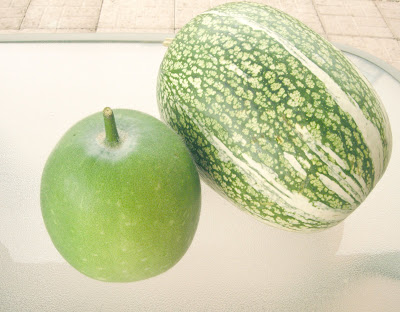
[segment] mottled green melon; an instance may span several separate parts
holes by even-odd
[[[162,118],[182,136],[191,151],[203,177],[210,185],[241,208],[268,224],[293,231],[313,231],[331,227],[344,219],[361,204],[382,176],[388,164],[391,152],[391,131],[387,115],[377,95],[368,82],[347,59],[344,55],[322,37],[294,18],[274,8],[254,3],[228,3],[199,15],[182,28],[168,48],[159,71],[157,95]]]

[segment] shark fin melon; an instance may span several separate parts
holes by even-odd
[[[336,225],[344,219],[362,203],[384,173],[390,159],[392,139],[388,117],[377,95],[368,82],[339,50],[298,20],[276,9],[259,4],[242,2],[222,5],[197,16],[182,28],[169,46],[160,68],[157,89],[158,104],[162,118],[182,136],[194,157],[203,178],[214,188],[244,210],[270,225],[293,231],[316,231]]]

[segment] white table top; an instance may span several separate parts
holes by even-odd
[[[65,131],[76,122],[106,106],[141,110],[159,118],[156,100],[156,79],[159,65],[166,50],[161,44],[149,43],[7,43],[0,46],[0,202],[0,311],[7,311],[397,311],[400,304],[400,194],[399,190],[400,164],[400,83],[381,68],[361,58],[348,55],[372,83],[383,101],[391,121],[394,147],[389,167],[381,180],[363,204],[344,223],[320,233],[308,234],[291,233],[266,226],[233,206],[203,184],[203,201],[199,227],[190,249],[177,265],[162,275],[140,282],[124,284],[103,283],[84,276],[67,264],[52,244],[42,219],[39,199],[41,174],[48,155]]]

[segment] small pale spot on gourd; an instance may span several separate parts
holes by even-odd
[[[170,220],[169,223],[170,227],[171,226],[173,225],[175,221],[174,220]]]
[[[148,260],[148,258],[146,257],[144,258],[142,258],[141,261],[144,262]]]

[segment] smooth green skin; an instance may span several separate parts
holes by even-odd
[[[121,109],[113,111],[121,141],[117,147],[108,147],[104,142],[105,131],[102,113],[97,113],[86,118],[74,125],[61,139],[49,157],[43,172],[41,186],[41,205],[44,222],[54,244],[60,253],[72,266],[85,275],[102,281],[123,282],[137,281],[158,275],[175,265],[187,251],[195,234],[199,218],[201,198],[200,183],[198,174],[189,152],[180,137],[158,119],[137,111]]]

